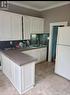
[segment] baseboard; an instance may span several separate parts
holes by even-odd
[[[35,86],[32,85],[31,87],[20,93],[18,94],[22,95],[20,94],[25,94],[25,93],[30,90]]]

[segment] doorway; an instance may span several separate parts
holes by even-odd
[[[52,62],[55,62],[56,54],[56,49],[57,39],[58,31],[58,27],[64,27],[64,25],[59,25],[61,26],[53,26],[53,30],[52,37],[52,50],[51,54],[52,58]]]
[[[53,26],[53,30],[52,39],[52,53],[51,51],[52,55],[51,53],[52,57],[52,62],[55,62],[56,52],[56,46],[57,40],[58,30],[58,26]]]
[[[56,49],[57,37],[58,31],[58,27],[63,26],[61,27],[66,26],[67,26],[68,22],[57,22],[55,23],[50,23],[50,29],[49,42],[49,51],[48,58],[48,62],[51,62],[55,60],[56,54]]]

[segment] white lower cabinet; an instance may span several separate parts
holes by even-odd
[[[2,60],[3,70],[7,77],[11,79],[11,68],[10,64],[9,59],[2,55]]]
[[[35,63],[38,63],[46,60],[47,52],[47,47],[43,48],[34,49],[21,52],[29,55],[37,59],[37,62]]]
[[[24,83],[22,82],[22,87],[23,89],[21,90],[25,89],[25,91],[26,91],[31,88],[32,88],[35,83],[35,64],[33,63],[29,63],[29,64],[22,66],[22,81],[25,81]]]
[[[2,56],[3,72],[8,78],[12,83],[19,93],[19,94],[23,94],[24,93],[32,88],[33,88],[33,87],[35,83],[35,62],[29,63],[22,66],[20,66],[15,63],[3,54],[1,54]]]
[[[47,53],[47,47],[43,47],[45,48],[40,48],[40,62],[45,61],[46,61]]]

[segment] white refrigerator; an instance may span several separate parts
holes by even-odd
[[[56,51],[56,56],[55,69],[55,73],[69,80],[70,80],[70,27],[68,26],[66,27],[59,27],[58,30],[57,42]]]

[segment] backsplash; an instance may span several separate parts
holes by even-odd
[[[31,44],[36,45],[34,44],[41,45],[39,44],[47,45],[48,41],[49,33],[45,33],[41,34],[31,34]]]
[[[31,40],[21,40],[7,41],[0,41],[0,49],[4,50],[2,49],[15,48],[21,48],[19,47],[24,48],[25,48],[31,45],[33,46],[37,45],[36,46],[44,45],[48,45],[48,39],[47,38],[49,37],[49,33],[45,33],[41,34],[31,34],[30,39]]]
[[[22,42],[23,43],[23,47],[24,47],[28,46],[27,41],[28,40],[16,40],[12,41],[0,41],[0,49],[13,48],[18,48],[19,47],[19,43]],[[30,42],[29,39],[28,41]]]

